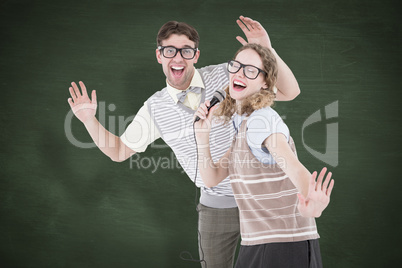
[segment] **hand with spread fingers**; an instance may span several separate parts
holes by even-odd
[[[242,37],[238,36],[236,38],[242,45],[246,45],[248,43],[256,43],[261,45],[265,47],[272,48],[271,42],[267,32],[261,24],[257,21],[253,20],[250,18],[242,16],[241,15],[237,21],[236,21],[239,27],[241,28],[245,35],[247,39],[247,41],[245,41]]]
[[[313,172],[310,182],[307,196],[305,198],[302,194],[298,194],[299,201],[298,208],[301,215],[305,217],[320,217],[322,213],[328,205],[330,201],[330,197],[332,190],[334,186],[334,180],[331,181],[332,172],[328,173],[324,182],[322,181],[328,168],[323,168],[320,173],[316,182],[317,172]]]
[[[94,118],[96,113],[97,106],[96,93],[94,89],[91,95],[92,101],[88,96],[86,88],[83,82],[80,81],[79,84],[81,88],[81,92],[75,81],[71,83],[72,87],[69,87],[69,91],[72,98],[68,98],[68,102],[72,110],[75,115],[81,122],[85,124],[89,120]]]

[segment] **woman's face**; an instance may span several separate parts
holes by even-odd
[[[265,77],[265,73],[259,73],[256,79],[251,79],[244,75],[244,70],[242,66],[237,73],[230,73],[230,79],[229,90],[231,97],[237,101],[241,101],[257,92],[262,88],[266,88]],[[259,54],[252,49],[245,49],[237,55],[235,60],[239,62],[244,65],[251,65],[263,70],[263,64]]]

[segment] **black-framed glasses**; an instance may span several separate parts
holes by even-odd
[[[198,48],[178,48],[171,46],[158,46],[158,49],[161,50],[162,54],[165,58],[174,58],[177,54],[179,51],[182,57],[183,58],[189,60],[194,58],[196,53],[198,50]]]
[[[257,78],[260,73],[264,73],[266,75],[267,73],[259,68],[255,66],[251,65],[245,65],[235,60],[229,60],[228,63],[227,68],[228,72],[233,73],[233,74],[238,72],[241,68],[243,68],[243,72],[246,77],[253,80]]]

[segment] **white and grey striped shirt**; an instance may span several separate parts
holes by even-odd
[[[147,100],[148,110],[165,143],[170,146],[176,156],[178,161],[191,180],[195,182],[198,187],[201,187],[201,203],[207,206],[218,208],[235,207],[236,205],[229,179],[227,178],[215,187],[207,188],[204,184],[197,169],[197,158],[196,145],[194,137],[193,121],[194,111],[179,102],[175,103],[165,87],[153,95]],[[229,82],[225,63],[206,67],[198,69],[205,87],[201,89],[202,98],[201,102],[212,98],[216,90],[222,89],[227,86]],[[210,137],[211,154],[214,162],[218,161],[228,149],[232,141],[234,133],[234,129],[232,124],[223,125],[213,121]]]

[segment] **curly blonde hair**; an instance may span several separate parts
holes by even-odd
[[[263,63],[263,69],[266,73],[265,78],[265,82],[268,88],[261,88],[261,90],[242,101],[242,105],[240,110],[237,110],[236,102],[237,101],[230,96],[229,86],[225,87],[226,97],[220,104],[219,107],[215,110],[214,115],[217,119],[222,120],[226,123],[230,122],[233,115],[236,112],[241,115],[245,114],[249,115],[256,110],[273,105],[276,94],[274,93],[273,89],[276,83],[278,70],[275,56],[269,49],[257,44],[247,44],[240,48],[236,53],[234,59],[242,50],[251,49],[258,53]]]

